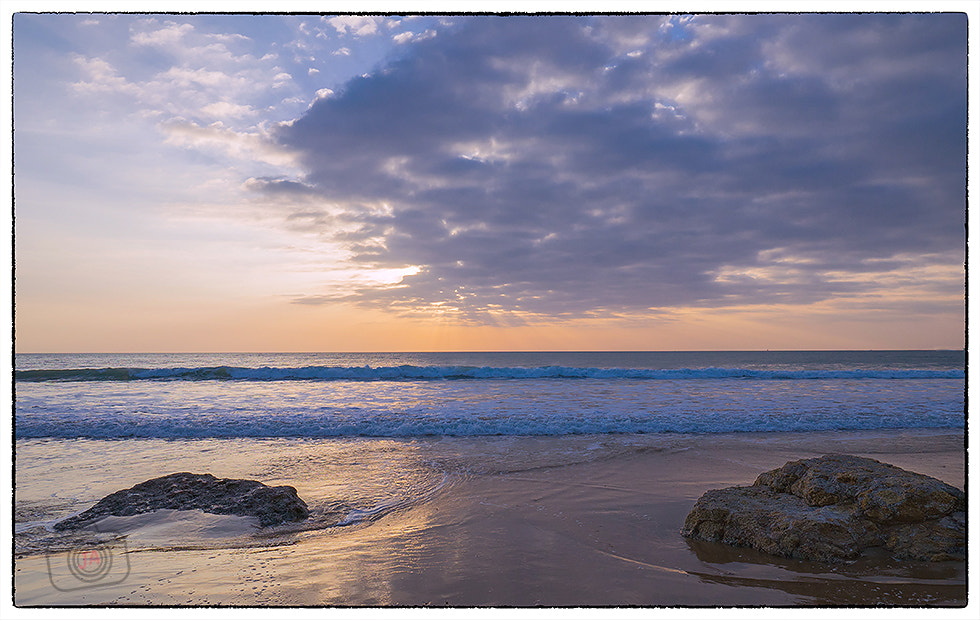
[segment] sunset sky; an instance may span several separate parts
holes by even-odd
[[[963,348],[967,121],[967,18],[966,14],[851,14],[580,16],[553,17],[109,14],[20,14],[14,15],[15,323],[18,352],[201,351],[619,350]]]

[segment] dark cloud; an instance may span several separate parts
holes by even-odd
[[[493,310],[572,316],[687,305],[713,306],[767,302],[802,303],[860,292],[863,285],[826,274],[886,270],[887,260],[899,255],[954,265],[962,261],[966,132],[966,18],[962,15],[849,15],[556,17],[476,17],[413,46],[401,57],[314,104],[303,117],[278,129],[279,144],[298,153],[307,172],[303,181],[255,180],[256,189],[286,198],[312,195],[342,209],[329,215],[297,207],[290,220],[346,243],[360,263],[385,268],[422,267],[397,287],[357,291],[350,299],[407,308],[437,305],[474,318]],[[780,274],[775,254],[793,263],[792,277]],[[313,292],[300,299],[309,304],[327,299]]]
[[[288,179],[265,177],[258,178],[249,178],[245,183],[245,187],[252,191],[271,196],[290,198],[318,198],[319,194],[316,189],[303,183]]]

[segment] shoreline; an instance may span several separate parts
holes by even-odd
[[[134,548],[121,555],[130,571],[116,584],[101,583],[67,591],[57,591],[49,574],[51,556],[32,555],[15,559],[15,592],[17,605],[453,606],[457,607],[536,606],[835,606],[839,605],[958,606],[965,604],[966,578],[964,562],[900,563],[873,554],[842,566],[778,558],[750,550],[681,538],[682,522],[696,499],[707,490],[751,483],[758,474],[790,461],[835,452],[865,456],[940,479],[962,489],[966,476],[963,432],[943,428],[880,431],[592,437],[438,438],[411,441],[410,445],[462,457],[482,453],[437,488],[409,503],[350,526],[293,532],[272,538],[269,545],[198,548]],[[305,455],[330,442],[236,443],[254,448],[223,456],[225,465],[283,451],[284,444]],[[148,462],[163,456],[161,442],[128,443],[106,447],[107,451],[128,449]],[[293,481],[300,491],[330,484],[319,470],[310,470],[310,479]],[[361,461],[388,458],[379,454],[359,452]],[[603,444],[581,459],[589,440]],[[28,452],[56,449],[58,442]],[[374,446],[368,439],[353,445]],[[133,531],[133,541],[146,531]]]

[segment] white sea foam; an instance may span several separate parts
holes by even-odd
[[[166,390],[145,390],[138,382],[91,384],[84,404],[68,384],[30,384],[18,398],[15,435],[19,438],[60,437],[118,438],[317,437],[377,437],[606,434],[613,433],[708,433],[750,431],[804,431],[896,428],[963,427],[962,382],[954,380],[829,380],[816,382],[740,381],[721,379],[659,381],[623,380],[557,381],[543,379],[522,381],[415,383],[251,382],[179,382],[168,384]]]

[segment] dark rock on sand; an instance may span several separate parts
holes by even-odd
[[[780,468],[761,474],[752,486],[708,491],[699,499],[686,519],[682,533],[685,537],[753,548],[779,556],[825,561],[854,559],[867,547],[884,547],[899,559],[935,561],[965,559],[965,496],[962,491],[938,480],[871,459],[846,455],[828,455],[823,457],[790,462]]]
[[[207,513],[257,517],[261,526],[304,520],[309,514],[308,508],[292,486],[270,487],[254,480],[234,479],[220,479],[210,474],[197,474],[181,472],[150,480],[107,496],[86,511],[61,521],[54,526],[57,531],[82,527],[107,516],[130,516],[161,509],[186,510],[201,510]]]

